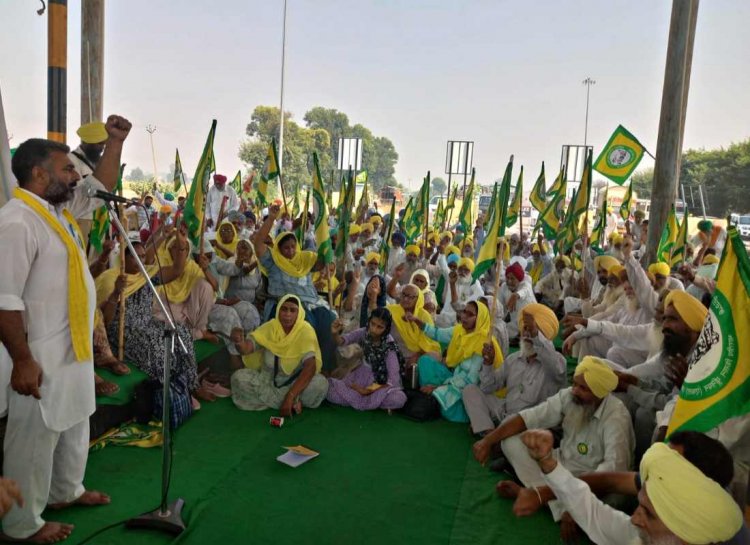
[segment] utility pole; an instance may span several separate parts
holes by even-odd
[[[584,149],[587,144],[587,134],[588,124],[589,108],[590,90],[591,86],[597,83],[590,77],[588,77],[581,83],[587,87],[586,98],[586,105],[585,122],[584,145]]]
[[[104,20],[105,0],[82,0],[81,11],[81,125],[96,121],[103,121],[104,41]]]
[[[699,0],[673,0],[665,70],[664,82],[652,190],[647,249],[643,259],[646,264],[654,261],[662,230],[672,205],[675,201],[680,172],[682,147],[695,33],[696,29]]]
[[[48,139],[64,143],[66,142],[67,78],[67,0],[49,0],[48,13],[48,98],[47,103],[48,109],[47,118],[48,130]],[[36,13],[42,14],[44,10],[40,10]]]

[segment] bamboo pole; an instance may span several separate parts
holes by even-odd
[[[126,307],[125,289],[120,293],[119,302],[118,344],[118,359],[123,362],[124,354],[124,339],[125,329]],[[125,254],[126,242],[120,233],[119,239],[120,251],[120,275],[126,274],[125,267]],[[117,212],[121,222],[124,216],[122,204],[118,204]],[[122,195],[122,190],[120,187],[119,194]]]

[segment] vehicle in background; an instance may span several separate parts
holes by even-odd
[[[741,238],[746,239],[750,239],[750,214],[741,215],[737,214],[732,214],[731,217],[732,222],[737,228],[740,234]]]
[[[478,203],[478,208],[481,213],[485,215],[488,210],[492,199],[492,195],[480,195]]]

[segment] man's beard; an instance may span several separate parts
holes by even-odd
[[[527,339],[523,339],[520,345],[520,349],[523,357],[527,359],[532,358],[530,357],[536,356],[536,351],[531,340]]]
[[[681,542],[677,536],[673,535],[656,538],[651,538],[644,530],[640,529],[638,531],[639,536],[631,541],[630,545],[679,545]]]
[[[471,284],[471,277],[469,276],[464,277],[464,276],[459,275],[457,281],[457,285],[463,286],[467,286]]]
[[[680,336],[669,330],[663,332],[663,349],[667,356],[675,356],[679,353],[686,357],[692,348],[690,341],[690,339],[684,336]]]
[[[68,201],[73,197],[75,184],[68,185],[58,179],[54,178],[47,187],[44,193],[44,197],[51,205],[58,205]]]
[[[608,307],[617,302],[623,293],[623,286],[619,286],[615,288],[608,288],[606,291],[603,299],[603,303]]]
[[[648,351],[649,355],[656,354],[661,351],[663,347],[664,337],[661,324],[654,322],[649,330],[648,335]]]
[[[633,297],[634,298],[628,298],[627,303],[627,308],[630,313],[635,313],[640,308],[640,304],[637,298]]]
[[[590,422],[596,409],[593,405],[585,405],[574,402],[569,408],[565,416],[566,420],[568,420],[572,427],[573,433],[578,433]],[[573,401],[576,401],[575,396]]]

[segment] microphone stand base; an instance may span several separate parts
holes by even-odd
[[[186,529],[186,525],[182,520],[181,513],[184,503],[183,499],[179,498],[172,503],[168,504],[164,512],[160,507],[151,512],[146,513],[128,520],[125,525],[127,528],[136,529],[149,529],[161,531],[176,536],[180,534]]]

